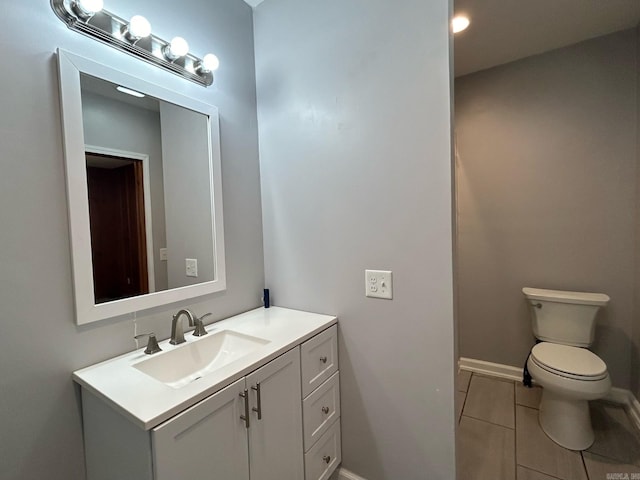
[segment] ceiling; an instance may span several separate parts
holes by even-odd
[[[536,0],[532,1],[510,0],[455,0],[455,14],[466,14],[472,21],[468,29],[455,35],[454,50],[455,76],[460,76],[575,43],[585,40],[636,26],[640,20],[640,0]]]
[[[466,14],[472,21],[468,29],[455,35],[454,42],[455,77],[460,76],[586,40],[636,26],[640,21],[640,0],[454,0],[456,14]],[[254,8],[265,0],[243,0]]]

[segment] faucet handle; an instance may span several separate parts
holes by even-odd
[[[157,340],[154,332],[150,332],[148,333],[144,333],[134,336],[136,340],[142,337],[146,336],[148,337],[148,341],[146,349],[144,351],[145,354],[153,354],[162,351],[157,342]]]
[[[202,321],[205,317],[212,315],[212,313],[210,312],[205,314],[200,317],[194,316],[195,330],[194,328],[193,336],[197,336],[198,337],[206,335],[208,333],[206,330]]]

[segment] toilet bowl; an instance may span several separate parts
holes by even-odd
[[[573,450],[584,450],[590,447],[594,440],[594,433],[591,424],[588,401],[601,398],[607,394],[611,387],[611,381],[605,363],[596,355],[585,348],[542,342],[533,348],[527,364],[530,373],[535,382],[543,388],[539,414],[539,419],[542,429],[553,441],[566,448]]]
[[[609,392],[611,383],[606,364],[595,354],[586,348],[592,344],[594,337],[596,313],[610,301],[606,294],[574,292],[528,288],[524,288],[523,292],[530,306],[533,332],[539,343],[534,346],[527,361],[527,368],[533,380],[543,388],[539,414],[540,426],[547,435],[559,445],[572,450],[584,450],[593,444],[594,434],[590,417],[588,401],[601,398]]]

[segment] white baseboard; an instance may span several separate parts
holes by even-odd
[[[640,430],[640,403],[636,397],[629,391],[630,401],[627,410],[630,417],[635,424]]]
[[[462,357],[459,360],[459,369],[464,370],[516,381],[522,381],[523,369],[521,368],[468,358]]]
[[[338,480],[365,480],[364,478],[359,476],[352,472],[342,467],[338,468]]]
[[[500,364],[479,360],[461,357],[458,362],[459,369],[496,377],[508,379],[516,381],[522,381],[523,375],[523,368]],[[621,388],[613,387],[603,400],[623,406],[628,413],[630,418],[634,423],[636,427],[640,430],[640,403],[631,391]]]

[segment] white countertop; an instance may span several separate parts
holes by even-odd
[[[180,412],[258,368],[337,322],[336,316],[317,314],[276,307],[267,309],[259,308],[206,326],[208,333],[230,330],[269,340],[269,343],[243,357],[204,376],[200,380],[177,389],[171,387],[136,369],[132,365],[156,355],[173,350],[207,337],[193,337],[191,333],[185,333],[186,343],[175,347],[167,340],[159,342],[163,352],[146,356],[143,348],[77,371],[73,373],[73,380],[97,396],[145,430],[151,429]]]

